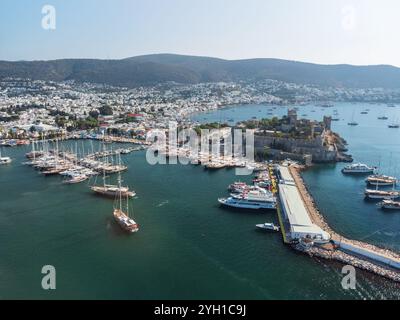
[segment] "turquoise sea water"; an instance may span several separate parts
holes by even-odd
[[[60,177],[43,177],[31,168],[22,165],[27,147],[2,149],[2,153],[13,158],[14,164],[0,168],[0,299],[22,298],[45,299],[343,299],[365,299],[400,298],[400,286],[377,276],[361,271],[357,272],[357,291],[344,291],[341,286],[341,265],[298,254],[283,244],[280,235],[255,231],[255,224],[270,221],[276,222],[276,215],[272,213],[261,214],[229,211],[217,206],[217,197],[227,195],[226,186],[237,179],[234,170],[206,171],[202,167],[177,165],[151,166],[146,163],[145,152],[134,153],[122,158],[130,169],[123,175],[124,183],[133,187],[138,194],[133,203],[135,218],[141,227],[139,233],[128,236],[117,227],[112,219],[113,201],[94,196],[90,192],[88,183],[70,186],[63,185]],[[362,179],[341,176],[340,170],[344,164],[317,166],[303,175],[319,206],[333,228],[347,236],[368,241],[400,250],[400,213],[383,213],[370,203],[364,202],[362,194],[364,186]],[[386,173],[392,174],[399,173],[396,165],[400,164],[400,131],[387,128],[386,122],[375,119],[385,110],[388,116],[396,112],[400,117],[400,108],[388,108],[382,105],[339,104],[330,110],[311,106],[301,107],[299,113],[318,119],[337,108],[343,120],[332,125],[349,143],[349,152],[358,160],[376,165],[380,162]],[[231,119],[242,120],[255,116],[267,117],[269,106],[237,106],[197,116],[200,121]],[[57,272],[57,289],[51,292],[41,289],[42,265],[55,265]],[[355,118],[361,126],[351,128],[346,125],[354,110]],[[286,112],[286,107],[279,107],[273,112],[280,115]],[[371,108],[369,115],[359,115],[364,108]],[[251,177],[247,177],[241,180],[251,181]]]

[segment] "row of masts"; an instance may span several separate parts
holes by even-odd
[[[93,143],[91,153],[85,154],[83,147],[80,155],[78,151],[78,144],[75,145],[75,150],[65,148],[60,148],[57,139],[54,145],[50,145],[46,140],[39,143],[33,142],[31,151],[25,155],[30,160],[24,164],[31,166],[40,172],[44,176],[58,175],[66,177],[63,183],[70,184],[75,184],[80,183],[89,179],[89,177],[102,175],[103,179],[103,183],[99,185],[95,184],[90,186],[91,191],[100,196],[114,198],[117,204],[114,209],[113,216],[117,223],[126,231],[131,232],[138,232],[138,226],[130,216],[129,209],[129,198],[135,197],[136,193],[127,186],[122,186],[122,180],[121,173],[127,170],[127,166],[123,165],[121,159],[121,154],[127,154],[143,148],[130,148],[113,150],[105,148],[104,144],[101,145],[101,150],[94,152]],[[118,174],[117,185],[107,184],[108,174]],[[126,205],[123,209],[122,201],[126,201]],[[115,156],[117,161],[112,161]]]
[[[268,165],[246,159],[244,155],[240,156],[236,155],[225,155],[223,151],[215,153],[198,150],[195,152],[188,147],[176,147],[170,148],[167,146],[161,148],[156,145],[149,148],[157,151],[159,155],[165,157],[166,159],[175,158],[183,159],[187,162],[194,165],[202,165],[206,169],[214,170],[228,168],[246,168],[249,170],[256,171],[265,170]]]
[[[26,157],[30,160],[24,164],[26,164],[35,168],[45,175],[59,175],[71,177],[75,177],[79,174],[84,175],[88,177],[97,175],[102,173],[111,174],[121,172],[127,170],[127,167],[123,165],[119,162],[113,161],[113,157],[120,157],[121,154],[127,154],[137,149],[127,149],[107,150],[102,146],[103,150],[96,152],[85,154],[84,148],[82,152],[82,156],[79,155],[77,143],[75,146],[75,150],[59,147],[58,140],[53,147],[47,142],[38,143],[34,142],[32,144],[32,151],[26,154]],[[106,161],[100,161],[103,157]]]

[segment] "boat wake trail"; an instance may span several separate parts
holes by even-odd
[[[168,201],[170,200],[166,200],[162,202],[155,207],[162,207],[170,202]]]

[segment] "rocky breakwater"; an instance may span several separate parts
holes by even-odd
[[[318,209],[313,199],[307,189],[300,174],[303,167],[292,165],[289,169],[299,190],[310,217],[313,222],[331,235],[332,243],[328,245],[322,246],[315,245],[305,247],[301,245],[294,245],[295,249],[305,252],[311,256],[315,256],[331,260],[335,260],[376,274],[390,279],[394,281],[400,282],[400,254],[396,252],[367,243],[359,241],[348,239],[344,237],[332,230]]]

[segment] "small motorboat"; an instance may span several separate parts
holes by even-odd
[[[64,182],[66,184],[77,184],[82,182],[88,180],[88,176],[84,175],[75,175],[77,176],[73,176],[69,179]]]
[[[276,231],[276,232],[280,231],[280,227],[276,226],[272,223],[265,223],[263,224],[257,224],[256,227],[260,229],[271,231]]]

